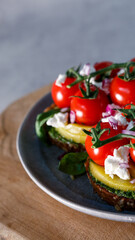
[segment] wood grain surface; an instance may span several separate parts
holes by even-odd
[[[78,212],[67,207],[58,202],[49,196],[36,186],[28,176],[24,170],[19,160],[16,149],[16,136],[18,128],[27,112],[36,101],[50,90],[50,86],[47,86],[18,100],[9,106],[0,116],[0,240],[12,240],[21,239],[42,240],[46,239],[51,240],[57,240],[62,239],[69,240],[73,239],[77,240],[90,239],[94,240],[105,239],[113,240],[119,239],[126,240],[135,239],[135,223],[125,223],[106,220],[94,217]]]

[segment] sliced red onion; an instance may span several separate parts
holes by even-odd
[[[84,76],[85,75],[89,75],[90,74],[90,70],[91,66],[90,68],[90,63],[86,63],[88,64],[85,64],[80,72],[80,75]]]
[[[120,167],[123,168],[129,168],[130,167],[128,163],[119,163]]]
[[[118,126],[118,122],[114,117],[110,116],[108,119],[110,125],[113,129],[117,130]]]
[[[74,111],[72,109],[70,112],[70,122],[73,123],[75,122],[76,116]]]
[[[134,184],[135,183],[135,179],[134,179],[129,182],[132,184]]]
[[[122,130],[123,135],[124,134],[131,135],[135,136],[135,131],[126,130]]]
[[[104,93],[109,94],[110,91],[109,91],[111,80],[106,78],[104,80],[103,78],[102,85],[102,89],[106,92]]]
[[[115,109],[122,108],[117,105],[113,104],[108,104],[106,108],[106,112],[110,113],[110,115],[114,116],[116,112],[117,111],[113,109]]]
[[[104,118],[111,116],[112,115],[108,112],[103,112],[102,115],[103,119]]]
[[[60,111],[63,113],[68,111],[70,109],[67,107],[63,108],[62,107]]]

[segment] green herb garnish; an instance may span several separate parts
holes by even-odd
[[[48,130],[48,126],[45,126],[46,121],[50,118],[54,116],[54,114],[58,113],[59,111],[60,113],[60,109],[59,108],[55,108],[53,109],[49,110],[51,111],[44,112],[40,114],[38,114],[36,120],[35,124],[35,128],[36,134],[42,141],[47,142],[46,135],[48,134],[46,134]]]

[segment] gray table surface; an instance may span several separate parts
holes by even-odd
[[[64,73],[70,67],[89,62],[93,63],[97,61],[110,60],[117,62],[127,61],[135,56],[134,48],[135,46],[135,29],[134,25],[135,19],[135,1],[131,0],[115,0],[111,1],[103,0],[22,0],[0,0],[0,87],[0,113],[8,105],[15,100],[32,91],[54,81],[59,73]]]

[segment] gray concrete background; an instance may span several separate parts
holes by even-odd
[[[64,73],[70,67],[83,63],[107,60],[111,60],[116,62],[129,60],[135,56],[135,0],[77,0],[0,0],[0,87],[0,112],[9,104],[22,96],[55,80],[59,73]]]

